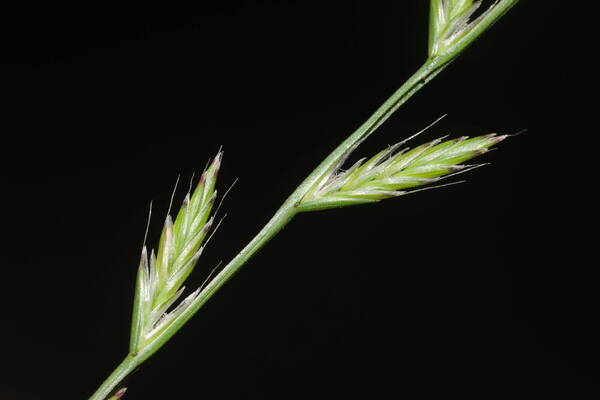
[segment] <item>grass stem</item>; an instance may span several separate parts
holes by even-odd
[[[439,73],[453,60],[511,7],[519,0],[500,0],[486,16],[441,52],[430,56],[422,66],[368,118],[362,125],[327,156],[321,163],[293,192],[269,221],[251,241],[211,280],[185,310],[180,314],[163,330],[137,352],[132,351],[88,400],[104,400],[122,386],[124,379],[165,344],[246,262],[272,238],[300,211],[298,205],[309,190],[324,176],[339,164],[340,160],[368,137],[380,126],[405,102]],[[433,0],[432,10],[440,5],[438,0]]]

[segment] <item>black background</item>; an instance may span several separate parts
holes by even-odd
[[[597,390],[598,356],[596,270],[591,190],[596,182],[583,176],[596,169],[591,142],[598,131],[585,92],[593,92],[593,74],[586,62],[592,46],[575,33],[579,17],[562,2],[523,1],[450,67],[410,101],[356,152],[354,159],[368,155],[415,132],[445,112],[450,116],[418,139],[417,143],[444,135],[529,132],[509,140],[481,159],[493,165],[468,173],[468,183],[360,207],[300,215],[215,296],[183,330],[133,376],[127,399],[213,398],[234,399],[379,398],[383,396],[416,399],[576,398]],[[155,244],[177,175],[186,183],[223,144],[225,157],[219,185],[221,193],[239,176],[222,209],[228,216],[208,247],[187,287],[197,287],[216,263],[232,259],[308,172],[400,85],[426,56],[427,1],[370,2],[272,1],[264,0],[186,4],[96,3],[2,6],[0,30],[0,94],[2,210],[0,399],[83,399],[90,395],[126,353],[133,283],[150,199],[155,205],[149,239]]]

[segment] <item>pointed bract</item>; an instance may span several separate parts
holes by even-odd
[[[125,387],[119,390],[111,397],[107,400],[120,400],[125,394],[127,390],[127,388]]]

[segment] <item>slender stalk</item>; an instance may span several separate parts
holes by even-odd
[[[296,206],[305,194],[321,175],[335,164],[339,157],[351,148],[355,147],[372,133],[399,107],[439,72],[436,62],[429,60],[381,106],[377,109],[373,115],[331,153],[300,185],[287,199],[271,219],[251,241],[211,280],[194,301],[176,320],[140,352],[136,354],[129,354],[114,372],[109,376],[98,390],[89,400],[104,400],[110,393],[116,389],[127,375],[164,345],[242,266],[292,219],[298,212]]]
[[[103,400],[108,398],[108,396],[112,394],[118,386],[126,377],[130,375],[139,364],[134,356],[128,355],[117,367],[90,398],[89,400]]]
[[[402,104],[421,87],[438,73],[435,62],[427,62],[399,89],[359,128],[330,154],[302,183],[287,199],[271,219],[263,228],[230,263],[223,268],[220,272],[202,291],[186,311],[185,311],[149,345],[138,356],[145,359],[151,355],[157,350],[191,318],[210,297],[226,282],[261,248],[293,218],[298,211],[296,207],[302,198],[310,188],[321,176],[326,171],[332,167],[343,154],[364,140],[379,126]]]
[[[445,68],[458,55],[519,0],[502,0],[496,6],[479,24],[441,54],[431,57],[352,134],[330,153],[312,173],[298,186],[264,227],[260,231],[207,285],[184,312],[183,312],[151,342],[138,353],[130,353],[92,396],[89,400],[104,400],[121,385],[122,381],[138,366],[151,356],[167,342],[245,263],[288,223],[299,211],[297,206],[303,197],[320,178],[339,162],[342,157],[361,143],[392,115],[401,105]]]

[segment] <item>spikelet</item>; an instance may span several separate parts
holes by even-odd
[[[497,4],[497,0],[484,12],[475,19],[471,18],[481,5],[481,1],[465,0],[431,0],[430,32],[429,45],[429,56],[434,57],[443,53],[451,46],[488,15]]]
[[[143,248],[138,272],[130,346],[130,351],[135,354],[150,342],[190,305],[199,293],[199,288],[173,307],[184,291],[183,283],[193,270],[203,250],[203,243],[213,223],[214,218],[210,216],[216,196],[215,184],[223,152],[219,152],[208,168],[202,175],[197,186],[192,194],[188,193],[174,222],[169,214],[166,218],[157,253],[152,250],[149,255],[146,247]]]
[[[361,159],[346,171],[339,170],[340,165],[350,154],[345,154],[335,168],[327,172],[307,193],[297,206],[300,211],[312,211],[375,202],[405,194],[416,188],[434,183],[444,178],[479,167],[484,164],[466,165],[462,163],[486,152],[492,146],[505,139],[507,135],[498,136],[493,134],[471,138],[465,137],[449,140],[438,139],[410,150],[404,149],[397,151],[406,141],[401,142],[380,152],[369,160]]]

